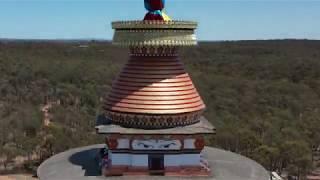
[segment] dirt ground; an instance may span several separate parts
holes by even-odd
[[[33,175],[6,175],[4,176],[0,176],[0,180],[36,180],[38,179],[31,176]]]

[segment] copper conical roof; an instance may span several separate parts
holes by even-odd
[[[162,114],[172,114],[192,112],[202,110],[204,105],[188,74],[181,63],[179,62],[177,57],[133,57],[125,66],[120,74],[113,84],[111,92],[105,103],[105,107],[107,110],[131,113]]]
[[[183,65],[176,54],[171,52],[175,50],[167,46],[168,50],[165,56],[151,56],[147,54],[137,53],[133,53],[117,78],[112,85],[112,89],[109,95],[106,99],[104,108],[112,119],[123,125],[132,127],[153,128],[165,128],[192,124],[198,121],[200,115],[205,107],[204,103],[199,95]]]

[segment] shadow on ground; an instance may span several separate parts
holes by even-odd
[[[85,171],[84,175],[87,176],[100,176],[101,174],[101,172],[99,170],[98,156],[97,156],[100,149],[98,148],[92,148],[92,149],[81,151],[72,155],[69,159],[70,162],[75,165],[81,166],[84,171]]]

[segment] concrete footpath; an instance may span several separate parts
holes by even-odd
[[[252,160],[234,153],[215,148],[205,147],[204,154],[209,163],[212,171],[212,177],[205,178],[201,177],[197,178],[193,177],[170,177],[152,176],[130,177],[125,176],[115,177],[109,177],[106,179],[123,180],[163,180],[180,180],[185,179],[208,180],[270,180],[269,176],[267,172],[263,167]],[[105,179],[105,177],[101,177],[98,170],[98,166],[95,158],[98,150],[105,145],[99,144],[101,145],[95,145],[73,149],[56,155],[50,158],[40,165],[37,173],[40,180],[98,180]]]

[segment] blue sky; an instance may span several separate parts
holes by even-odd
[[[197,32],[199,40],[241,40],[264,39],[282,39],[286,38],[305,39],[320,39],[320,1],[316,1],[300,0],[302,1],[290,0],[285,1],[277,0],[254,0],[256,1],[242,0],[233,1],[229,0],[220,1],[214,0],[167,0],[166,9],[166,13],[174,19],[194,20],[199,22],[199,28]],[[145,12],[143,4],[143,0],[0,0],[0,38],[39,39],[81,39],[88,38],[111,39],[113,32],[110,25],[111,21],[118,20],[130,20],[143,19]]]

